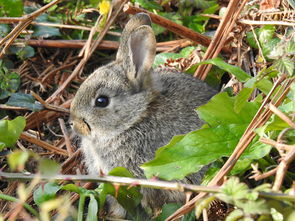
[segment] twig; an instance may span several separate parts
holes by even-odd
[[[279,191],[281,186],[283,182],[284,177],[287,171],[288,167],[290,164],[295,158],[295,145],[293,145],[293,148],[288,152],[287,153],[278,166],[277,169],[275,180],[275,181],[272,188],[275,191]]]
[[[284,121],[290,125],[294,130],[295,128],[295,123],[286,115],[276,107],[274,105],[270,103],[269,105],[269,109],[275,114],[279,117]]]
[[[208,47],[211,41],[209,37],[202,35],[186,27],[178,24],[163,17],[137,7],[135,7],[129,4],[126,4],[123,9],[124,12],[128,14],[136,14],[142,12],[149,14],[149,15],[154,23],[159,25],[176,34],[189,39],[193,41],[206,47]],[[229,52],[228,48],[224,47],[223,49],[225,52]]]
[[[47,103],[37,94],[33,91],[31,91],[32,97],[33,95],[35,99],[41,103],[44,107],[46,109],[58,112],[67,113],[69,114],[70,112],[69,110],[64,108],[55,106]]]
[[[67,151],[64,150],[54,146],[46,142],[36,138],[24,132],[20,135],[20,138],[29,142],[37,145],[45,149],[64,156],[68,156],[68,155]]]
[[[21,18],[23,18],[17,26],[6,36],[0,41],[0,48],[5,42],[5,45],[0,54],[0,59],[6,52],[6,51],[13,42],[17,37],[27,26],[31,24],[31,23],[34,19],[54,5],[59,3],[62,0],[54,0],[51,2],[39,9],[30,14],[26,15]]]
[[[58,120],[63,134],[64,136],[66,147],[67,151],[69,156],[72,156],[74,152],[73,148],[72,148],[68,133],[66,129],[64,120],[60,118]]]
[[[113,176],[105,176],[83,175],[57,175],[53,176],[34,174],[11,173],[1,172],[0,170],[0,180],[10,180],[8,181],[18,180],[19,182],[23,182],[30,181],[37,178],[38,176],[38,180],[45,181],[67,181],[96,182],[111,183],[119,185],[130,186],[140,186],[150,188],[172,190],[183,192],[198,192],[217,193],[221,192],[221,187],[209,187],[198,185],[185,184],[181,183],[156,180],[151,180],[134,178]],[[295,196],[293,195],[284,194],[271,192],[259,192],[259,196],[270,199],[282,200],[286,200],[290,201],[295,202]]]
[[[285,26],[289,26],[294,27],[295,25],[295,21],[291,22],[277,21],[257,21],[251,20],[241,19],[237,22],[244,24],[251,25],[260,25],[258,26],[267,25],[272,25]]]
[[[277,142],[273,140],[263,137],[262,136],[259,140],[260,142],[273,146],[281,153],[282,149],[284,151],[288,151],[292,150],[294,145],[289,145]]]
[[[262,174],[256,174],[250,177],[250,178],[254,178],[255,180],[256,181],[264,179],[270,176],[275,175],[277,171],[277,167],[269,171]]]
[[[231,0],[227,8],[227,10],[220,23],[214,37],[206,51],[205,56],[204,54],[203,60],[211,59],[216,57],[224,46],[228,38],[228,35],[232,29],[240,13],[247,1],[248,0]],[[199,79],[205,80],[206,77],[209,72],[210,68],[211,70],[212,65],[200,65],[194,74],[194,77],[201,78]]]

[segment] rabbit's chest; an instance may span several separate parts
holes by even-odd
[[[108,158],[102,158],[104,157],[100,154],[100,150],[104,150],[106,148],[106,144],[98,141],[98,140],[95,141],[85,138],[82,141],[81,145],[84,155],[84,160],[89,173],[92,174],[99,174],[102,172],[106,174],[112,169],[111,166],[113,160]]]

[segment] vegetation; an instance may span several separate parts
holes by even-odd
[[[133,178],[132,174],[124,168],[116,168],[107,175],[87,176],[83,166],[81,152],[75,139],[69,132],[68,117],[70,103],[78,87],[94,68],[112,59],[118,46],[118,39],[123,21],[128,19],[127,13],[132,13],[133,6],[123,6],[128,0],[115,1],[115,6],[108,0],[69,1],[53,0],[26,1],[18,0],[0,0],[0,154],[1,220],[51,220],[53,216],[57,220],[95,220],[105,217],[102,210],[108,194],[113,195],[128,212],[129,220],[140,220],[140,187],[161,188],[200,193],[185,205],[171,204],[164,205],[162,211],[154,220],[174,220],[178,217],[186,221],[198,219],[209,220],[276,220],[295,220],[294,196],[295,120],[295,68],[294,1],[259,1],[232,3],[228,5],[227,1],[203,0],[196,1],[184,0],[179,1],[167,0],[130,0],[133,5],[159,16],[153,28],[159,42],[154,67],[163,66],[177,69],[200,78],[221,91],[206,104],[196,109],[199,116],[205,123],[202,128],[184,135],[177,135],[166,146],[159,148],[153,160],[141,165],[148,180]],[[203,179],[202,186],[173,183],[209,164],[210,166]],[[163,27],[163,18],[173,21]],[[190,32],[183,27],[187,27],[195,32]],[[95,188],[96,181],[102,183]],[[184,40],[179,35],[185,36],[188,40]],[[173,29],[177,24],[180,29]]]

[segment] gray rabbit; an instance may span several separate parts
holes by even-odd
[[[101,171],[106,174],[115,167],[125,167],[137,177],[141,179],[145,177],[140,165],[153,159],[158,148],[167,144],[174,135],[187,133],[200,127],[202,123],[194,109],[208,101],[216,92],[200,80],[194,78],[187,74],[163,68],[154,70],[152,68],[156,52],[156,40],[151,25],[150,17],[146,14],[140,13],[133,16],[126,25],[121,37],[121,41],[115,61],[99,68],[86,79],[77,92],[71,107],[71,118],[74,130],[81,136],[81,145],[83,150],[88,171],[92,174],[97,174]],[[142,188],[142,206],[151,208],[154,212],[160,209],[164,203],[175,202],[184,202],[185,198],[184,194],[174,191],[168,191]],[[114,217],[122,217],[125,213],[119,208],[110,208]],[[201,178],[200,173],[190,176],[193,183],[198,183]],[[189,182],[188,178],[183,182]]]

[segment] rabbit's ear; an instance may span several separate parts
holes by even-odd
[[[151,26],[151,20],[148,14],[144,13],[139,13],[135,15],[131,17],[131,18],[126,25],[122,33],[121,37],[120,44],[117,54],[117,60],[122,60],[128,53],[127,43],[131,33],[133,31],[137,28],[143,25],[147,25]]]
[[[154,60],[156,52],[156,42],[155,37],[153,31],[151,27],[146,25],[142,25],[136,29],[131,33],[127,43],[128,52],[123,59],[123,66],[127,73],[127,77],[133,84],[136,88],[140,88],[143,86],[148,86],[144,84],[149,83],[150,77],[150,71],[152,67]]]

